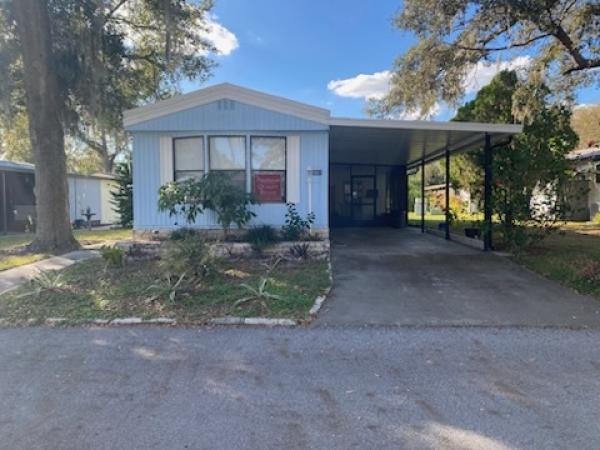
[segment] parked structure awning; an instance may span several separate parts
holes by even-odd
[[[420,164],[423,160],[427,162],[444,156],[447,148],[451,153],[466,151],[483,146],[486,134],[490,136],[492,145],[505,140],[510,136],[522,132],[522,125],[491,124],[460,122],[415,121],[330,118],[330,163],[357,163],[407,165],[408,166]]]

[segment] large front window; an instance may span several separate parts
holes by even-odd
[[[202,137],[189,137],[184,138],[178,138],[174,139],[174,145],[173,149],[174,155],[174,177],[176,181],[179,181],[191,178],[200,178],[204,172],[204,147]]]
[[[246,161],[245,138],[237,136],[214,136],[209,138],[209,149],[210,171],[219,171],[229,176],[233,183],[246,191]]]
[[[255,196],[260,203],[278,203],[285,202],[286,198],[285,188],[286,184],[286,141],[285,137],[251,137],[252,184],[252,189]]]

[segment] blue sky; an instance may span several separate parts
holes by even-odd
[[[365,95],[379,95],[386,86],[387,74],[397,56],[406,51],[415,41],[414,37],[393,28],[392,17],[401,9],[401,0],[379,0],[372,2],[353,0],[217,0],[213,11],[218,37],[217,47],[222,47],[222,54],[216,57],[218,65],[207,85],[223,82],[229,82],[330,109],[335,116],[364,117]],[[481,67],[473,75],[467,99],[492,77],[497,67]],[[597,89],[590,88],[579,91],[578,103],[600,103],[600,94]],[[453,114],[441,105],[435,119],[444,120]],[[197,83],[186,83],[183,90],[188,91],[202,87]],[[514,62],[517,67],[526,62],[522,59]]]

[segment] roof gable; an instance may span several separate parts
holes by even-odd
[[[231,100],[279,113],[296,117],[307,120],[324,124],[328,124],[330,116],[329,110],[293,101],[288,99],[267,94],[227,83],[224,83],[167,99],[156,103],[125,111],[124,116],[124,125],[127,129],[137,124],[201,106],[221,100]]]

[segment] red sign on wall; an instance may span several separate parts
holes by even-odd
[[[275,173],[254,173],[254,194],[259,202],[283,202],[282,175]]]

